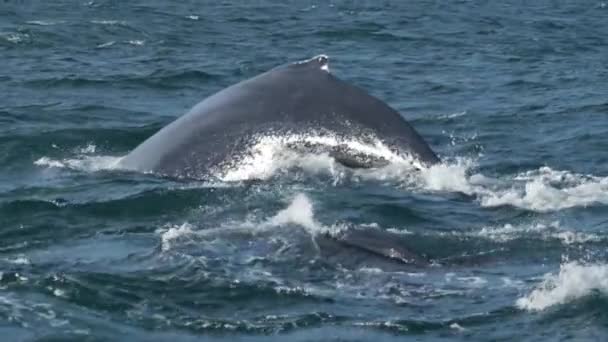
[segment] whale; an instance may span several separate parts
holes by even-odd
[[[279,66],[259,75],[228,87],[208,97],[196,105],[188,112],[166,126],[143,142],[122,159],[119,164],[122,168],[181,178],[204,178],[209,175],[209,171],[243,151],[257,138],[269,134],[308,134],[312,132],[321,135],[375,137],[394,150],[410,154],[422,167],[439,163],[439,158],[413,127],[393,108],[364,90],[339,79],[329,70],[329,58],[324,54],[309,59]],[[381,158],[362,155],[343,146],[328,147],[311,144],[303,144],[293,149],[314,152],[327,152],[343,165],[352,168],[381,166],[387,162]]]
[[[223,89],[201,101],[188,112],[155,133],[120,160],[119,166],[125,169],[147,172],[167,177],[194,179],[205,179],[214,169],[241,154],[259,138],[267,135],[296,134],[309,134],[359,138],[374,137],[394,150],[411,155],[420,167],[431,166],[440,162],[439,158],[416,130],[395,109],[367,92],[336,77],[329,69],[329,58],[324,54],[309,59],[279,66],[259,75]],[[361,256],[364,262],[368,263],[379,258],[380,264],[418,267],[430,264],[428,257],[413,252],[401,236],[380,229],[366,230],[359,229],[335,236],[320,235],[315,238],[327,258],[352,262],[355,254]],[[328,153],[339,163],[350,168],[365,168],[383,166],[388,162],[380,157],[366,155],[347,146],[297,142],[289,144],[288,148],[307,153]]]

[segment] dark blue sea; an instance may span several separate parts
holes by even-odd
[[[66,0],[58,1],[0,0],[0,340],[5,341],[362,341],[444,340],[477,341],[604,341],[608,339],[608,8],[602,0],[578,1],[354,1],[160,1]],[[327,155],[290,152],[282,140],[271,136],[250,147],[248,157],[217,171],[216,178],[205,180],[174,179],[120,169],[118,162],[136,146],[210,94],[282,64],[303,60],[319,54],[328,54],[330,71],[342,80],[361,87],[399,111],[442,158],[441,164],[419,170],[381,144],[366,145],[355,137],[342,143],[362,147],[391,161],[388,165],[367,169],[348,169]],[[351,230],[385,231],[399,237],[407,249],[430,260],[430,264],[386,267],[390,262],[362,250],[337,247],[330,257],[321,253],[314,239]]]

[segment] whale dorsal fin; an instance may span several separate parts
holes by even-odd
[[[329,72],[329,58],[327,55],[321,54],[306,60],[301,61],[297,62],[291,64],[291,66],[298,68],[305,67],[307,68],[318,69]]]

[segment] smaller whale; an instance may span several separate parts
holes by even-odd
[[[210,170],[243,152],[259,137],[268,134],[329,134],[344,137],[360,137],[372,135],[395,150],[408,153],[424,165],[431,165],[439,162],[439,158],[417,132],[396,110],[359,88],[342,81],[329,72],[328,56],[322,55],[305,61],[283,65],[222,90],[199,103],[187,113],[168,125],[139,145],[120,162],[120,167],[173,177],[188,178],[205,178]],[[309,149],[312,153],[327,152],[339,162],[348,167],[373,167],[385,165],[387,160],[358,153],[342,146],[302,146],[293,146],[295,150]]]

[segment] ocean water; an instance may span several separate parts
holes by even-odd
[[[0,2],[0,332],[3,341],[201,341],[356,341],[449,340],[508,341],[607,340],[608,331],[608,8],[603,1],[242,1],[5,1]],[[141,142],[213,92],[282,64],[320,55],[329,55],[331,73],[370,92],[400,111],[444,160],[440,165],[415,171],[409,160],[378,143],[362,146],[370,153],[387,157],[390,165],[368,170],[350,170],[325,155],[296,154],[283,147],[290,137],[266,137],[250,148],[250,157],[219,170],[213,180],[177,180],[117,169],[117,162]],[[321,255],[315,238],[351,230],[385,230],[399,236],[408,249],[431,260],[431,265],[393,268],[368,263],[373,257],[355,249],[338,250],[335,258]],[[362,147],[354,136],[343,144]]]

